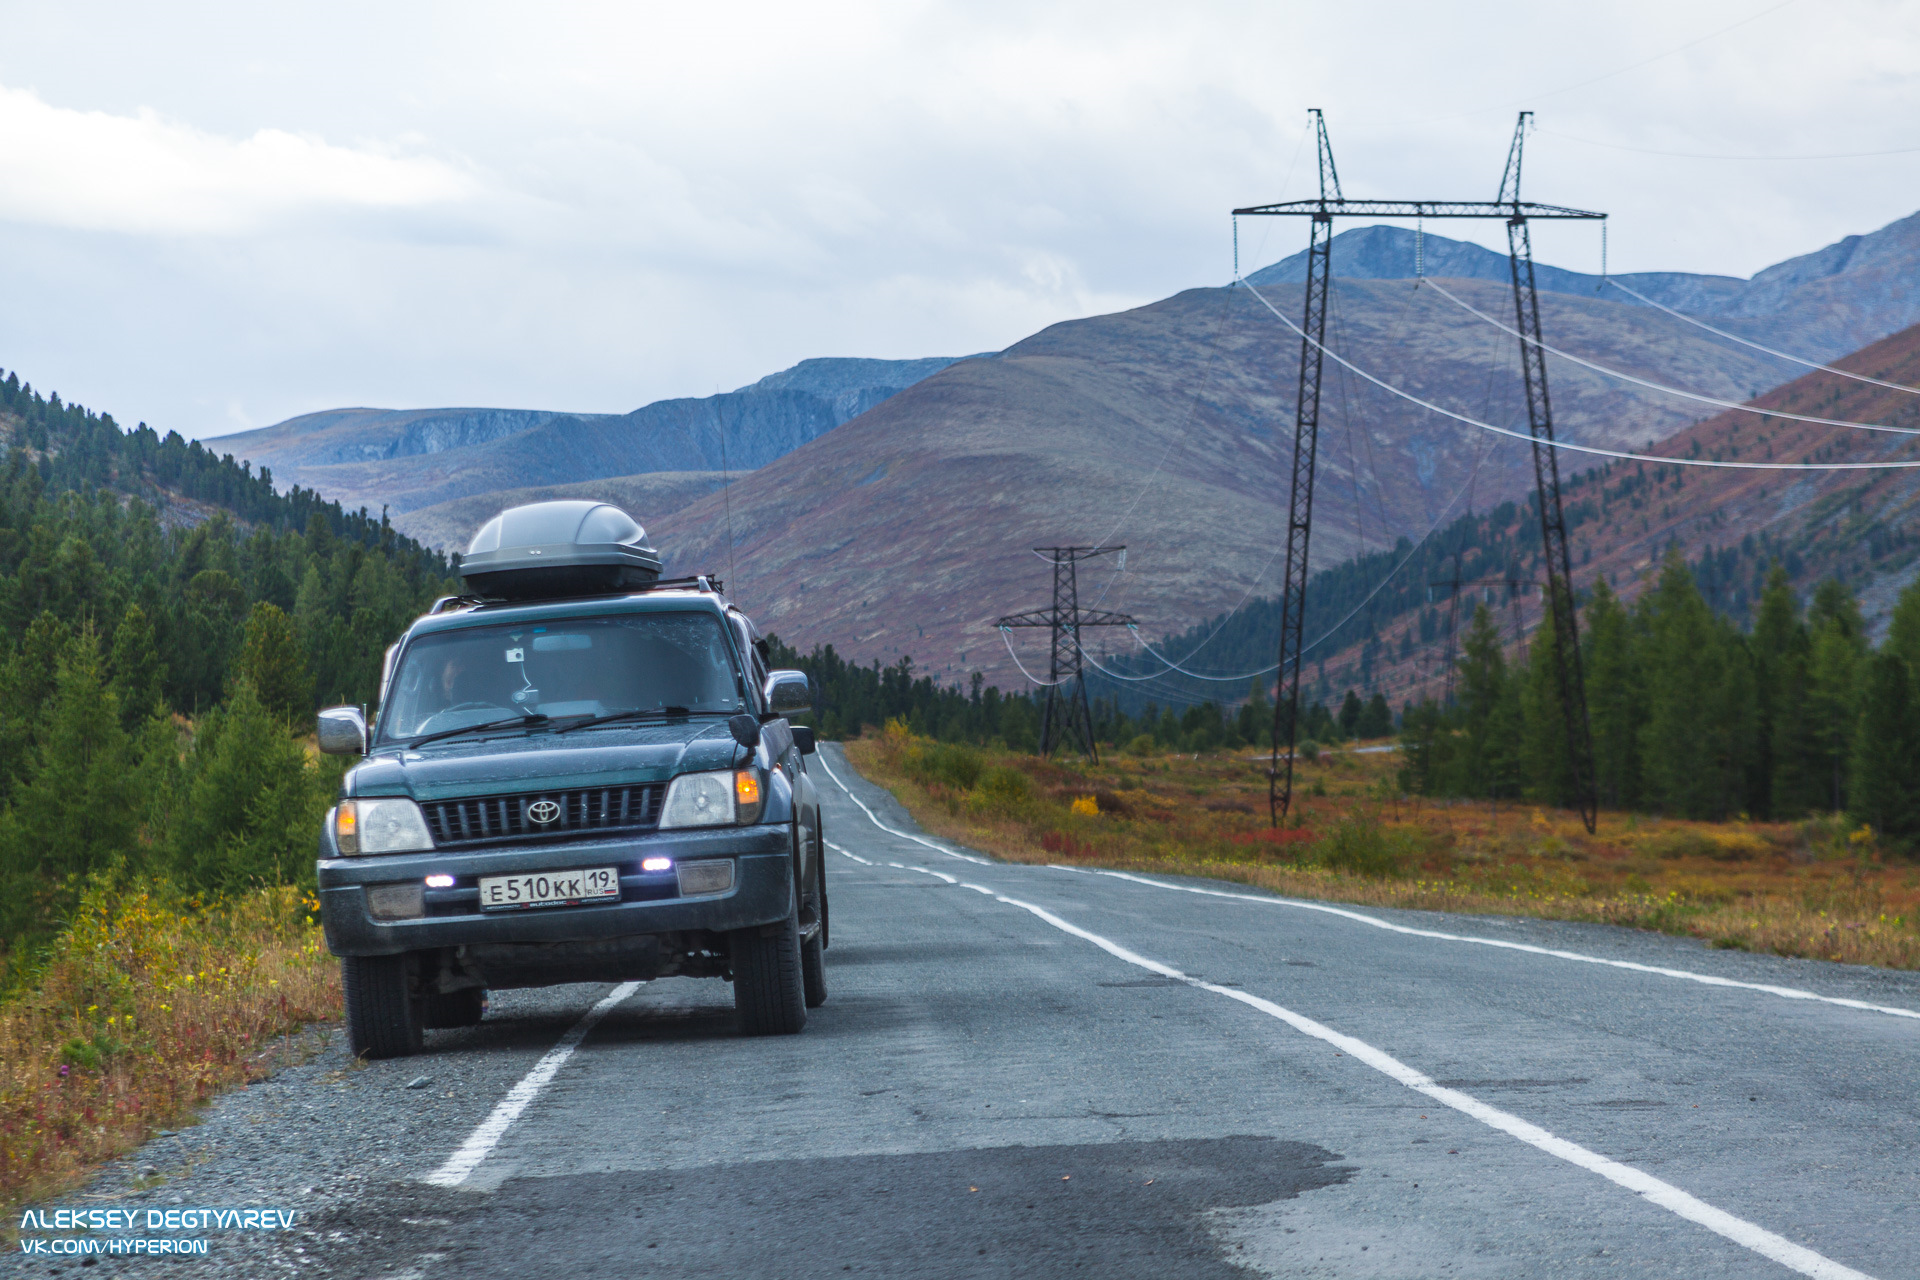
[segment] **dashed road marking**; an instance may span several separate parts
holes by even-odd
[[[458,1186],[483,1162],[518,1117],[548,1085],[564,1063],[602,1017],[638,990],[642,983],[631,981],[621,984],[591,1008],[513,1088],[439,1169],[425,1177],[424,1182],[445,1187]]]

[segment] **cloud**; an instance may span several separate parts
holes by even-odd
[[[439,160],[333,145],[318,137],[264,127],[243,138],[223,137],[184,125],[143,107],[128,116],[51,106],[30,89],[0,88],[0,199],[0,218],[71,229],[153,235],[230,235],[258,231],[278,221],[330,211],[400,210],[465,201],[479,189],[471,176]]]

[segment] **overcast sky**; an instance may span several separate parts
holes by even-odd
[[[734,387],[813,355],[908,357],[1001,348],[1052,322],[1126,307],[1231,276],[1230,207],[1310,194],[1311,154],[1301,155],[1305,108],[1326,109],[1347,195],[1492,198],[1517,108],[1536,109],[1525,195],[1612,212],[1611,267],[1748,273],[1920,209],[1920,151],[1855,159],[1729,159],[1920,149],[1920,5],[1889,0],[1591,0],[1584,3],[1166,4],[1091,3],[587,4],[175,4],[63,2],[0,7],[0,366],[120,419],[206,437],[336,405],[491,405],[607,412]],[[1575,269],[1598,269],[1598,236],[1590,226],[1539,228],[1539,256]],[[1246,267],[1298,250],[1305,228],[1269,219],[1246,232]]]

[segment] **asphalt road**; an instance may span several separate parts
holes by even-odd
[[[295,1078],[196,1164],[168,1200],[211,1203],[194,1181],[241,1161],[276,1188],[324,1178],[297,1236],[250,1245],[248,1274],[439,1277],[1175,1277],[1920,1276],[1920,976],[1708,950],[1676,939],[1606,928],[1285,903],[1227,885],[998,864],[911,834],[919,829],[828,746],[812,765],[825,795],[834,942],[827,955],[831,997],[798,1038],[746,1039],[733,1032],[730,987],[708,979],[503,993],[482,1027],[433,1035],[423,1057]],[[178,1276],[218,1267],[212,1260],[161,1264]]]

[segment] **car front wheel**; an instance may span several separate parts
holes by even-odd
[[[729,937],[736,1009],[742,1031],[749,1035],[795,1034],[803,1029],[807,1018],[797,901],[784,919],[776,924],[733,931]]]
[[[412,958],[404,954],[391,956],[341,957],[343,994],[350,1049],[357,1056],[368,1058],[405,1057],[421,1050],[424,1019],[421,998],[414,992]]]

